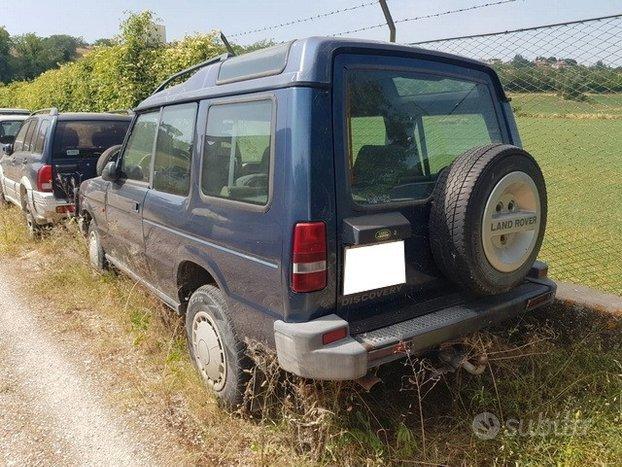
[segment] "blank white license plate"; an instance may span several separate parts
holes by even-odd
[[[404,241],[391,242],[357,247],[346,247],[345,252],[344,281],[343,295],[348,295],[395,285],[406,283]]]

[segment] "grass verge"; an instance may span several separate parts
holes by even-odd
[[[560,463],[578,466],[587,463],[615,463],[622,458],[622,344],[620,317],[554,307],[526,315],[505,328],[468,337],[462,344],[473,354],[487,354],[491,362],[483,376],[439,372],[434,359],[411,359],[384,367],[379,373],[385,383],[367,393],[353,383],[315,382],[289,376],[278,370],[271,352],[255,345],[252,350],[259,369],[254,376],[254,413],[230,414],[220,409],[211,394],[202,385],[187,359],[182,321],[128,279],[113,274],[97,275],[89,269],[84,242],[74,225],[55,228],[41,242],[28,241],[17,209],[0,210],[0,257],[24,278],[25,292],[45,301],[51,313],[60,314],[67,327],[90,341],[104,362],[117,358],[120,375],[132,389],[115,402],[161,411],[171,429],[191,452],[188,463],[251,464],[338,464],[350,465],[409,464]],[[492,439],[480,439],[471,428],[475,416],[488,411],[498,418],[501,429]]]

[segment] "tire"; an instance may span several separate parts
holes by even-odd
[[[24,219],[27,229],[27,234],[30,239],[35,240],[40,239],[42,235],[42,228],[36,221],[30,209],[27,199],[22,198],[22,211]]]
[[[117,156],[119,152],[123,145],[116,145],[107,149],[100,155],[96,164],[96,172],[97,176],[101,176],[104,168],[110,160]]]
[[[103,247],[101,245],[99,234],[96,227],[95,221],[91,220],[88,227],[87,237],[89,256],[89,261],[93,269],[99,272],[104,272],[108,269],[108,265]]]
[[[4,191],[2,183],[0,181],[0,208],[4,208],[8,207],[9,204],[7,200],[4,195]]]
[[[224,295],[218,288],[212,285],[204,285],[195,291],[189,300],[186,316],[186,330],[188,341],[188,346],[191,359],[207,386],[212,388],[221,403],[227,408],[234,409],[240,406],[243,402],[245,386],[249,378],[248,370],[251,366],[250,360],[245,354],[246,347],[237,334],[230,318]],[[220,361],[220,366],[213,363]]]
[[[538,255],[544,235],[547,215],[547,198],[545,182],[541,170],[533,157],[524,150],[511,145],[495,144],[469,150],[455,160],[451,166],[441,173],[433,193],[429,225],[431,250],[437,266],[445,276],[465,290],[478,295],[492,295],[508,291],[523,281]]]

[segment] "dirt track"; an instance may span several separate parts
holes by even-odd
[[[111,402],[114,398],[113,389],[105,382],[111,378],[105,367],[95,364],[96,360],[89,352],[89,344],[62,329],[61,316],[57,316],[42,303],[35,304],[22,295],[9,266],[3,263],[0,267],[0,465],[47,464],[136,465],[152,465],[183,462],[185,456],[182,447],[176,445],[163,423],[159,422],[157,414],[141,414],[139,410],[122,411]]]

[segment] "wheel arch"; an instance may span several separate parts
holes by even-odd
[[[202,261],[192,258],[186,258],[178,263],[175,273],[175,277],[178,299],[181,307],[180,309],[183,313],[191,296],[201,286],[210,284],[215,286],[222,290],[225,295],[227,290],[223,287],[222,279],[217,275],[212,268],[208,266]]]

